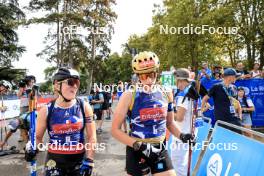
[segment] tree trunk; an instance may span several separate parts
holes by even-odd
[[[255,40],[253,40],[252,45],[251,49],[252,47],[252,54],[251,61],[250,59],[248,66],[249,64],[249,67],[250,71],[253,67],[254,63],[256,59],[255,56],[256,58],[256,45]]]
[[[93,79],[93,71],[94,65],[92,64],[92,66],[91,68],[90,66],[87,82],[87,91],[89,95],[92,87]],[[92,58],[91,56],[92,62],[93,63],[94,63],[95,59],[96,51],[96,34],[92,34]]]
[[[252,62],[252,54],[251,45],[250,41],[246,40],[247,54],[247,60],[250,65],[250,62]]]
[[[231,48],[227,46],[227,48],[230,60],[231,66],[234,67],[235,61],[235,57],[234,59],[233,54]],[[235,54],[234,53],[234,55],[235,55]]]
[[[61,65],[60,49],[60,31],[61,33],[60,28],[60,20],[58,16],[57,21],[57,64],[58,66]],[[61,1],[58,1],[57,4],[57,12],[59,15],[59,2]]]
[[[259,53],[260,51],[260,59],[259,57],[260,63],[260,70],[264,65],[264,38],[260,44],[261,44],[261,45]]]
[[[198,70],[197,54],[196,53],[196,44],[194,40],[194,36],[192,35],[190,35],[190,46],[189,50],[190,48],[191,63],[194,68],[194,71],[197,72]]]

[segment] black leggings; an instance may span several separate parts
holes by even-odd
[[[150,173],[151,172],[153,174],[164,172],[170,170],[174,169],[173,168],[170,157],[165,149],[160,154],[160,160],[158,161],[154,161],[147,158],[139,151],[134,151],[134,149],[128,146],[127,145],[126,152],[126,168],[127,174],[134,176],[142,176]]]
[[[48,153],[45,165],[45,176],[81,176],[80,173],[80,166],[81,166],[84,155],[84,153],[80,154],[58,154]]]

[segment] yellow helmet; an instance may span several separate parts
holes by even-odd
[[[132,68],[134,73],[138,74],[147,73],[156,72],[158,69],[160,65],[160,62],[158,56],[156,54],[152,52],[144,51],[145,52],[141,52],[134,57],[132,61]]]

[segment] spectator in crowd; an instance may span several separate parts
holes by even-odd
[[[207,81],[211,79],[212,75],[212,71],[208,68],[208,64],[205,62],[202,63],[202,68],[198,73],[198,78],[201,82],[202,83],[205,81]]]
[[[20,100],[20,115],[24,115],[23,114],[28,112],[29,108],[29,95],[33,87],[33,86],[36,82],[36,80],[34,76],[30,75],[28,76],[26,76],[25,79],[20,81],[19,84],[19,89],[17,95]],[[28,139],[22,137],[27,135],[25,134],[27,133],[24,129],[20,129],[20,133],[21,131],[19,142],[25,141]]]
[[[119,100],[121,96],[124,91],[125,87],[124,88],[124,83],[120,80],[118,83],[117,92],[117,96],[118,100]],[[125,133],[127,133],[127,126],[126,121],[124,121],[122,126],[123,126]]]
[[[122,81],[121,80],[118,82],[117,91],[117,96],[118,100],[119,100],[124,90],[124,85]]]
[[[237,78],[240,79],[247,79],[251,78],[251,77],[250,73],[246,70],[244,64],[242,62],[238,62],[236,66],[236,72],[240,74],[241,75]]]
[[[139,83],[139,79],[137,75],[135,74],[133,74],[131,78],[131,84],[134,86],[138,84]]]
[[[195,77],[195,71],[194,73],[191,66],[188,66],[188,70],[190,71],[190,79],[193,79],[194,81]]]
[[[242,125],[246,128],[251,129],[252,124],[251,115],[254,110],[255,110],[254,105],[251,99],[249,99],[251,98],[246,96],[244,87],[238,87],[238,92],[237,99],[240,103],[242,108]]]
[[[9,130],[5,137],[3,141],[0,142],[0,148],[2,148],[6,143],[7,145],[8,139],[18,130],[16,129],[21,129],[25,130],[25,133],[22,133],[24,141],[27,142],[29,138],[28,135],[28,133],[30,129],[30,112],[27,112],[20,116],[9,121],[8,125]]]
[[[258,63],[254,63],[253,69],[250,73],[252,78],[261,78],[262,77],[262,73],[260,69],[258,68],[260,68],[260,64]]]
[[[105,90],[106,88],[106,90],[103,91],[104,98],[104,102],[102,106],[103,113],[103,117],[107,120],[111,120],[111,117],[109,115],[109,106],[110,106],[109,102],[111,99],[111,93],[110,88],[106,86]]]
[[[112,113],[113,115],[112,107],[111,109],[112,105],[113,102],[114,98],[114,97],[112,89],[108,90],[110,91],[110,96],[111,96],[109,100],[109,106],[107,114],[108,116],[109,121],[111,118]]]
[[[261,77],[264,78],[264,67],[263,65],[262,69],[261,73],[262,71]]]
[[[209,91],[208,95],[205,95],[202,101],[201,109],[202,113],[204,112],[206,103],[207,103],[210,97],[213,97],[214,103],[214,112],[215,118],[216,120],[220,120],[240,126],[240,121],[239,119],[241,116],[237,102],[232,96],[233,96],[230,89],[230,85],[234,83],[236,80],[237,72],[232,68],[228,68],[224,70],[223,81],[223,82],[213,85],[213,86]]]
[[[213,67],[212,71],[213,73],[219,71],[217,72],[222,72],[222,66],[218,65],[219,64],[214,64]]]
[[[10,84],[11,83],[5,80],[1,80],[0,83],[0,94],[2,95],[7,93],[11,91],[12,91],[12,85]]]
[[[215,80],[222,80],[222,75],[221,71],[217,70],[213,72],[213,75],[212,79]]]
[[[99,135],[100,134],[102,133],[102,126],[103,122],[102,113],[102,105],[104,102],[104,97],[99,87],[96,87],[96,91],[93,97],[93,100],[91,102],[93,106],[94,110],[94,114],[96,115],[96,126],[98,127],[96,131]]]
[[[92,105],[91,102],[93,99],[94,94],[94,90],[91,90],[89,95],[88,96],[88,101],[90,105]]]

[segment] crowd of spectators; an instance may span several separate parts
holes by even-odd
[[[209,80],[222,80],[223,76],[223,71],[224,73],[225,68],[219,65],[215,64],[213,65],[211,69],[208,67],[208,63],[207,62],[203,62],[202,64],[202,68],[198,72],[197,78],[202,82]],[[235,65],[237,66],[234,68],[239,75],[237,78],[237,80],[253,79],[257,79],[264,78],[264,73],[263,69],[260,69],[260,65],[258,62],[254,63],[252,70],[248,71],[243,63],[244,62],[239,62]],[[195,74],[195,73],[191,71],[191,67],[189,67],[188,68],[191,72],[193,78]]]

